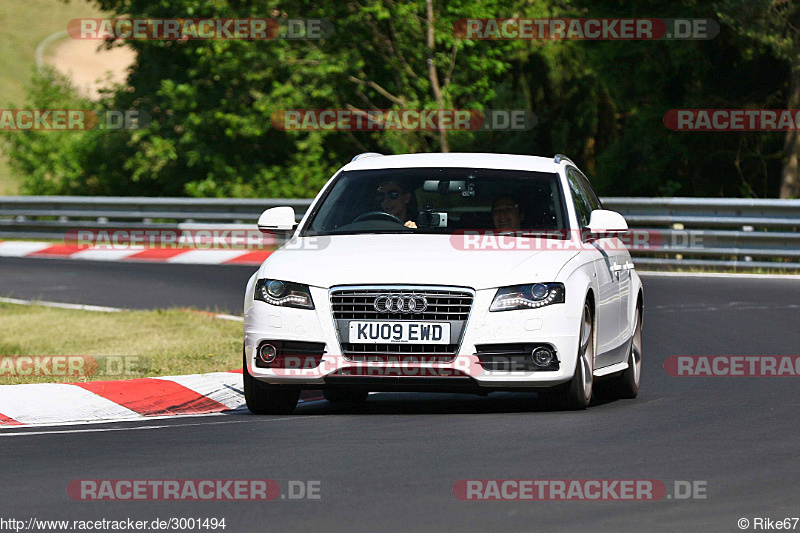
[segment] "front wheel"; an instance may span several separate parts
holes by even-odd
[[[595,347],[594,340],[594,326],[593,313],[590,305],[587,301],[584,306],[579,338],[578,355],[575,372],[570,381],[543,395],[545,405],[553,408],[565,410],[582,410],[587,408],[591,401],[593,390],[593,372]]]
[[[247,407],[253,414],[291,414],[295,409],[300,397],[300,390],[283,389],[270,387],[250,375],[247,367],[246,360],[243,360],[243,371],[244,393]]]
[[[640,383],[642,363],[642,314],[641,309],[637,306],[634,316],[635,321],[633,331],[633,335],[627,363],[628,367],[621,375],[615,378],[610,385],[611,394],[616,398],[625,399],[633,399],[637,396]]]

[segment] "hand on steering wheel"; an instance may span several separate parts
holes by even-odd
[[[369,211],[358,216],[351,222],[354,223],[370,219],[384,218],[402,225],[405,224],[397,217],[387,212],[381,211]]]

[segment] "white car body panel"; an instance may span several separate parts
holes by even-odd
[[[318,250],[309,250],[313,245],[293,245],[302,249],[278,250],[259,268],[258,278],[283,279],[324,288],[340,285],[417,283],[424,275],[424,283],[430,285],[451,285],[478,289],[526,283],[533,279],[554,278],[565,262],[580,252],[573,250],[550,250],[530,251],[520,250],[472,251],[454,249],[448,235],[345,235],[332,237]],[[503,265],[502,285],[498,284],[498,265]]]

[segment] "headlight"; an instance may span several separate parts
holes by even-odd
[[[522,285],[500,288],[495,296],[490,308],[490,312],[523,309],[534,309],[553,304],[565,302],[565,288],[563,283],[539,283],[528,285]]]
[[[307,285],[281,281],[279,280],[259,279],[256,284],[254,298],[272,305],[284,307],[291,307],[305,309],[314,309],[314,305]]]

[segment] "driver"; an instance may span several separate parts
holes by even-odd
[[[381,206],[381,210],[392,215],[405,222],[404,226],[410,228],[417,228],[416,223],[410,219],[408,206],[411,199],[411,192],[407,192],[397,181],[391,180],[380,182],[375,194],[375,198]]]

